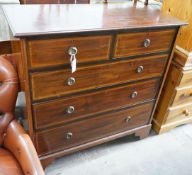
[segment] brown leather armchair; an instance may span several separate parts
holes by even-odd
[[[34,147],[31,140],[19,123],[15,120],[14,113],[18,90],[18,83],[17,74],[14,67],[8,60],[1,56],[0,57],[0,175],[44,175],[44,172]]]

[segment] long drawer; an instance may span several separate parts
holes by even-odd
[[[50,102],[46,102],[34,105],[33,104],[33,109],[35,124],[36,129],[43,128],[49,126],[53,126],[62,123],[71,121],[82,118],[86,116],[102,112],[116,109],[129,106],[135,104],[137,104],[146,100],[155,99],[156,94],[159,86],[159,79],[150,80],[138,83],[132,84],[100,91],[69,98],[67,99],[57,100]]]
[[[77,49],[77,55],[76,55],[78,63],[95,61],[104,60],[108,60],[109,58],[110,48],[111,42],[111,38],[110,34],[105,36],[98,36],[76,37],[64,38],[58,39],[30,40],[28,41],[29,55],[29,59],[30,67],[33,68],[42,68],[54,66],[58,66],[68,64],[70,64],[70,56],[68,52],[70,47],[76,47]]]
[[[168,51],[170,48],[174,38],[175,32],[176,32],[175,29],[171,29],[167,30],[158,30],[143,32],[136,32],[120,34],[117,35],[115,52],[114,57],[118,58],[122,57],[126,57],[136,55],[151,53],[157,52]]]
[[[79,68],[76,72],[72,74],[69,69],[64,70],[52,71],[40,73],[34,73],[31,75],[32,87],[32,94],[33,100],[38,100],[52,97],[56,97],[71,93],[78,92],[85,90],[97,88],[111,85],[116,84],[149,78],[161,76],[163,74],[164,70],[167,60],[167,55],[157,55],[159,56],[154,56],[117,62],[103,64],[101,65],[91,66]]]
[[[36,133],[36,140],[37,150],[40,155],[46,154],[52,152],[54,152],[68,148],[88,142],[127,130],[131,129],[148,124],[153,106],[153,103],[150,103],[124,110],[95,117],[65,125],[52,129],[43,131]]]

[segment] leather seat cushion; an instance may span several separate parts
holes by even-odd
[[[0,175],[23,175],[22,171],[18,163],[17,164],[17,160],[13,157],[11,153],[10,153],[4,149],[0,148]]]

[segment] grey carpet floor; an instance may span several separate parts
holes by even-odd
[[[141,140],[136,139],[133,137],[125,137],[109,143],[97,146],[93,148],[70,155],[57,160],[52,164],[46,168],[46,175],[192,175],[192,125],[189,124],[178,127],[167,133],[160,135],[155,135],[152,131],[149,138]]]

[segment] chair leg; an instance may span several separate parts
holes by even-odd
[[[145,3],[143,4],[148,5],[148,0],[145,0]],[[138,0],[134,0],[135,5],[136,4]]]
[[[148,5],[148,0],[145,0],[145,5]]]

